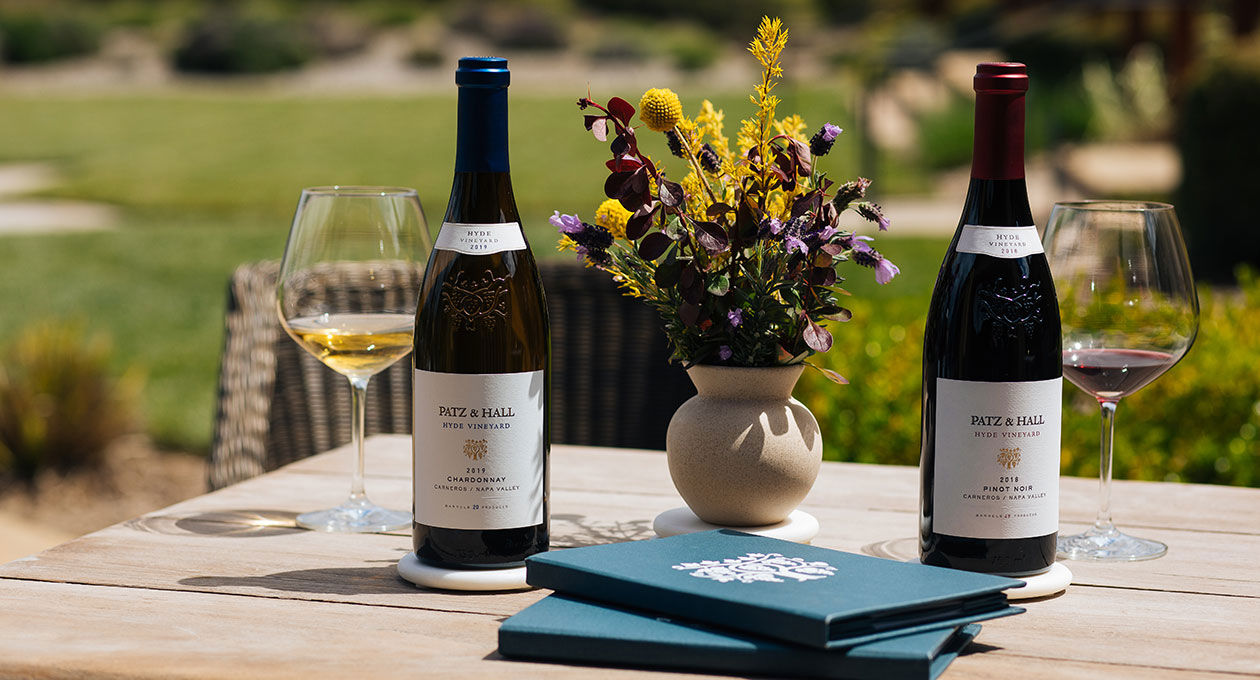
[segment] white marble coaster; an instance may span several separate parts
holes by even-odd
[[[1014,577],[1024,581],[1026,585],[1022,587],[1005,590],[1008,600],[1021,600],[1047,596],[1065,591],[1072,581],[1073,576],[1069,569],[1061,562],[1055,562],[1047,572],[1027,577]]]
[[[794,511],[783,521],[775,524],[753,527],[716,525],[701,520],[686,506],[668,510],[660,514],[654,519],[653,528],[658,537],[666,537],[675,535],[720,529],[730,529],[763,536],[807,544],[819,533],[819,524],[816,518],[810,514],[799,509]]]
[[[464,591],[500,591],[532,589],[526,582],[526,570],[524,566],[499,569],[478,569],[462,570],[446,569],[426,564],[417,559],[414,552],[410,552],[398,562],[397,571],[402,578],[417,585],[430,588]]]

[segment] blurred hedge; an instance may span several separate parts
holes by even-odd
[[[1114,475],[1118,478],[1162,480],[1260,486],[1260,281],[1253,273],[1241,272],[1242,289],[1200,290],[1202,317],[1197,343],[1182,362],[1142,391],[1120,403],[1117,419]],[[836,344],[828,354],[811,360],[844,374],[852,383],[842,386],[830,383],[815,371],[807,371],[795,393],[816,415],[825,434],[825,458],[832,460],[917,465],[919,456],[921,349],[925,307],[916,300],[871,301],[854,299],[850,304],[855,318],[847,324],[833,324]],[[1062,467],[1064,474],[1088,477],[1098,475],[1100,420],[1096,401],[1065,381],[1064,396]]]
[[[8,11],[0,15],[0,54],[5,62],[17,64],[36,63],[92,54],[98,51],[102,42],[103,29],[101,25],[88,16],[80,16],[63,11],[39,13],[31,11],[23,12]]]
[[[1260,267],[1260,239],[1255,234],[1256,209],[1246,197],[1252,195],[1260,181],[1260,167],[1256,162],[1256,149],[1260,147],[1260,128],[1256,121],[1256,112],[1260,110],[1260,50],[1252,49],[1213,63],[1200,73],[1186,91],[1176,137],[1184,168],[1183,178],[1176,200],[1179,214],[1186,232],[1191,260],[1197,275],[1207,280],[1227,281],[1235,266],[1242,263]]]
[[[115,438],[137,429],[136,405],[140,386],[134,377],[117,380],[109,371],[110,345],[103,337],[86,338],[79,325],[40,323],[26,329],[3,351],[0,366],[0,477],[9,475],[29,481],[42,469],[67,469],[98,464],[105,449]]]

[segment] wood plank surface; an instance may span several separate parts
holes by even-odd
[[[151,513],[0,567],[0,677],[340,677],[411,673],[435,677],[590,677],[593,669],[500,661],[494,653],[497,622],[545,595],[543,591],[500,594],[447,593],[419,589],[398,578],[393,566],[411,547],[407,533],[346,535],[306,532],[293,526],[296,513],[339,502],[348,490],[348,448],[295,463],[282,470]],[[1123,525],[1172,546],[1164,559],[1128,564],[1067,563],[1076,577],[1064,596],[1029,603],[1029,614],[988,622],[972,652],[959,659],[945,677],[1093,677],[1184,678],[1260,675],[1260,529],[1260,490],[1191,485],[1120,482],[1116,488],[1116,510],[1142,519]],[[554,548],[650,538],[652,517],[679,504],[662,453],[556,446],[552,458],[552,527]],[[818,516],[822,526],[816,545],[902,558],[914,556],[918,474],[913,468],[828,463],[803,508]],[[370,438],[367,490],[377,502],[398,507],[410,506],[410,437]],[[1090,512],[1068,513],[1068,502],[1092,508],[1096,481],[1063,479],[1064,531],[1081,529]]]

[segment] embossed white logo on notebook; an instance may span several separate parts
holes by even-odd
[[[784,582],[787,578],[799,582],[823,579],[835,574],[837,568],[823,561],[808,561],[799,557],[786,557],[778,553],[749,553],[742,557],[725,559],[721,561],[705,560],[698,562],[685,562],[672,567],[676,570],[689,570],[694,577],[709,579],[724,583],[735,581],[743,583],[764,582]]]

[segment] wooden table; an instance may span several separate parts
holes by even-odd
[[[349,535],[319,534],[293,528],[294,513],[340,501],[348,487],[349,451],[342,449],[112,527],[0,567],[0,677],[292,678],[473,677],[573,678],[671,675],[503,660],[495,651],[498,622],[545,595],[542,591],[507,594],[461,594],[420,590],[396,577],[395,564],[411,547],[406,534]],[[1228,678],[1260,672],[1260,489],[1119,481],[1115,488],[1115,514],[1124,527],[1171,545],[1166,558],[1131,564],[1068,563],[1076,577],[1066,595],[1030,603],[1028,614],[987,622],[976,644],[949,669],[946,678]],[[648,538],[654,514],[679,504],[662,453],[556,446],[552,456],[552,541],[557,548]],[[915,534],[918,474],[914,468],[827,463],[804,507],[823,524],[816,544],[852,551]],[[402,508],[410,504],[409,437],[370,438],[368,491],[378,502]],[[1093,517],[1096,481],[1068,478],[1062,483],[1063,530],[1076,531]]]

